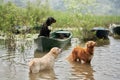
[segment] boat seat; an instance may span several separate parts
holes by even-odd
[[[56,33],[56,38],[65,39],[63,38],[68,38],[70,35],[70,33],[65,34],[67,33]]]

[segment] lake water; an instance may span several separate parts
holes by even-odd
[[[41,57],[45,55],[45,53],[42,53],[35,50],[36,48],[33,41],[26,41],[30,43],[26,44],[25,41],[19,41],[17,45],[17,49],[14,51],[7,50],[4,44],[4,40],[0,40],[0,80],[120,80],[120,41],[119,39],[115,39],[111,37],[109,37],[109,44],[100,46],[96,46],[94,51],[94,55],[92,60],[91,65],[87,64],[73,63],[66,60],[66,58],[71,52],[74,47],[80,43],[77,38],[73,38],[71,42],[71,45],[66,48],[58,57],[56,60],[53,70],[45,70],[39,73],[35,74],[29,74],[29,70],[28,65],[27,65],[30,60],[35,57]],[[27,47],[24,47],[24,51],[21,50],[22,46],[21,47],[20,43],[25,45]]]

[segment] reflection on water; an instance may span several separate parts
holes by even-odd
[[[40,72],[35,74],[30,73],[29,76],[30,80],[55,80],[56,78],[55,79],[55,74],[54,70],[44,70]]]
[[[34,45],[33,41],[30,41],[29,44],[27,44],[23,41],[21,41],[17,42],[17,49],[14,51],[7,50],[4,46],[3,40],[0,41],[0,80],[119,80],[120,78],[120,66],[120,48],[119,50],[120,45],[120,41],[119,39],[115,39],[111,37],[109,37],[109,44],[97,46],[95,47],[94,56],[92,60],[91,65],[87,64],[82,64],[78,62],[74,62],[74,63],[67,60],[66,59],[71,52],[73,48],[77,45],[79,45],[84,46],[84,42],[82,45],[79,40],[75,38],[72,39],[71,44],[72,42],[71,46],[68,46],[58,57],[55,62],[55,65],[53,70],[44,70],[39,73],[35,74],[30,74],[29,72],[28,63],[32,58],[37,57],[41,57],[45,55],[47,53],[42,53],[38,51],[36,51]],[[24,51],[21,51],[21,45],[19,44],[25,44]],[[97,43],[100,44],[102,43]]]
[[[25,42],[23,41],[24,42],[21,41],[22,42],[16,45],[18,46],[17,47],[15,51],[14,49],[13,51],[8,49],[8,48],[5,47],[5,43],[2,42],[0,45],[0,65],[1,63],[0,72],[0,80],[28,80],[29,76],[28,78],[28,68],[27,64],[29,60],[32,56],[30,56],[34,54],[32,54],[33,50],[34,49],[31,49],[29,45],[27,48],[27,45],[24,52],[22,52],[20,48],[21,43],[23,44]]]
[[[82,64],[78,62],[70,62],[72,65],[71,69],[72,67],[71,75],[72,73],[72,75],[70,79],[75,79],[76,76],[76,79],[81,80],[79,79],[84,80],[94,80],[93,72],[94,72],[91,66],[92,65],[86,64]]]
[[[100,46],[95,48],[95,53],[94,57],[92,61],[92,63],[93,69],[97,72],[94,72],[94,78],[97,80],[120,80],[120,74],[119,70],[120,72],[120,66],[119,68],[120,64],[120,56],[119,58],[120,54],[120,48],[119,50],[120,44],[120,40],[115,39],[111,37],[109,37],[110,41],[110,44],[108,45]]]

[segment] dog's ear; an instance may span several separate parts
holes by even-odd
[[[53,50],[52,53],[55,54],[56,54],[56,50]]]
[[[57,55],[63,51],[59,48],[57,47],[55,47],[51,49],[51,52],[56,55]]]
[[[85,47],[90,47],[90,45],[89,41],[88,42],[87,41],[85,45],[87,46]]]
[[[56,54],[56,52],[55,48],[53,48],[49,51],[53,53],[51,54]]]
[[[88,41],[86,44],[86,47],[96,46],[96,42],[92,41]]]
[[[86,43],[86,47],[90,47],[90,44],[88,43]]]
[[[92,41],[91,40],[91,44],[90,42],[91,46],[96,46],[96,42]]]

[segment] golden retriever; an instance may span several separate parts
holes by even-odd
[[[83,61],[85,63],[90,63],[94,53],[94,48],[96,44],[96,42],[92,41],[88,41],[87,43],[86,41],[86,46],[84,48],[79,46],[75,47],[72,52],[67,59],[71,60],[72,61],[81,61],[79,62]]]
[[[55,60],[60,53],[61,53],[61,49],[57,47],[53,47],[47,54],[40,58],[35,58],[30,61],[29,64],[30,73],[37,73],[41,70],[48,69],[52,69],[54,65]]]

